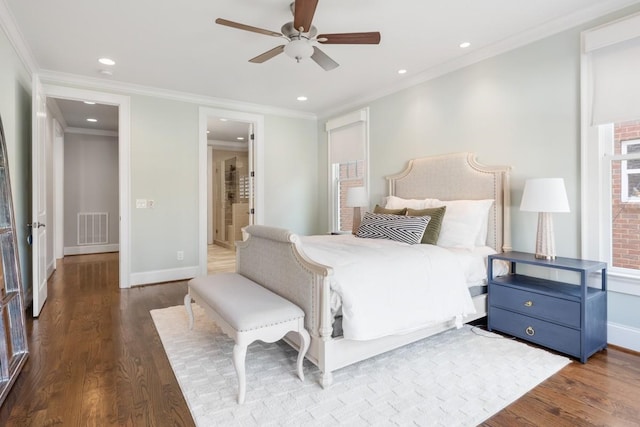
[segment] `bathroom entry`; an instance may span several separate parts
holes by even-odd
[[[251,124],[217,117],[213,117],[208,119],[208,133],[207,137],[210,168],[210,209],[208,229],[208,243],[232,249],[235,241],[242,240],[242,228],[249,225],[252,193],[250,186],[250,152]]]

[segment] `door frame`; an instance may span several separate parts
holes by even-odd
[[[131,191],[130,184],[131,179],[130,136],[131,129],[130,118],[130,97],[128,96],[62,86],[45,84],[44,91],[47,97],[83,101],[91,101],[103,104],[118,106],[118,148],[119,206],[120,221],[119,226],[119,288],[130,288],[130,247],[131,243],[130,230],[130,195]],[[63,230],[56,230],[57,233]]]
[[[264,115],[207,107],[199,107],[199,146],[198,150],[199,166],[199,217],[198,221],[199,237],[198,245],[199,261],[199,270],[201,275],[207,275],[207,221],[208,205],[207,201],[208,185],[207,178],[208,174],[207,161],[208,154],[207,147],[207,120],[210,116],[226,118],[249,123],[253,126],[254,140],[250,147],[248,155],[255,159],[253,166],[254,177],[250,184],[253,191],[254,209],[253,224],[263,224],[264,220],[264,149],[265,145],[264,136]]]

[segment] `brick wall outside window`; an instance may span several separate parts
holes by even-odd
[[[640,269],[640,203],[624,203],[621,199],[622,178],[621,173],[621,161],[612,162],[612,258],[613,266],[632,269]],[[614,129],[614,145],[616,154],[621,154],[622,142],[630,140],[640,139],[640,120],[615,124]]]

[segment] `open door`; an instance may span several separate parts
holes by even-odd
[[[47,285],[46,262],[47,237],[46,226],[47,222],[46,199],[46,106],[46,96],[38,75],[34,73],[32,85],[32,171],[32,220],[31,224],[32,256],[33,316],[38,317],[47,297]]]

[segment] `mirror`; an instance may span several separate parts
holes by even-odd
[[[0,274],[0,405],[3,403],[9,391],[25,362],[28,354],[25,324],[25,314],[23,298],[23,289],[20,275],[14,215],[5,138],[1,118],[0,121],[0,247],[1,251]]]

